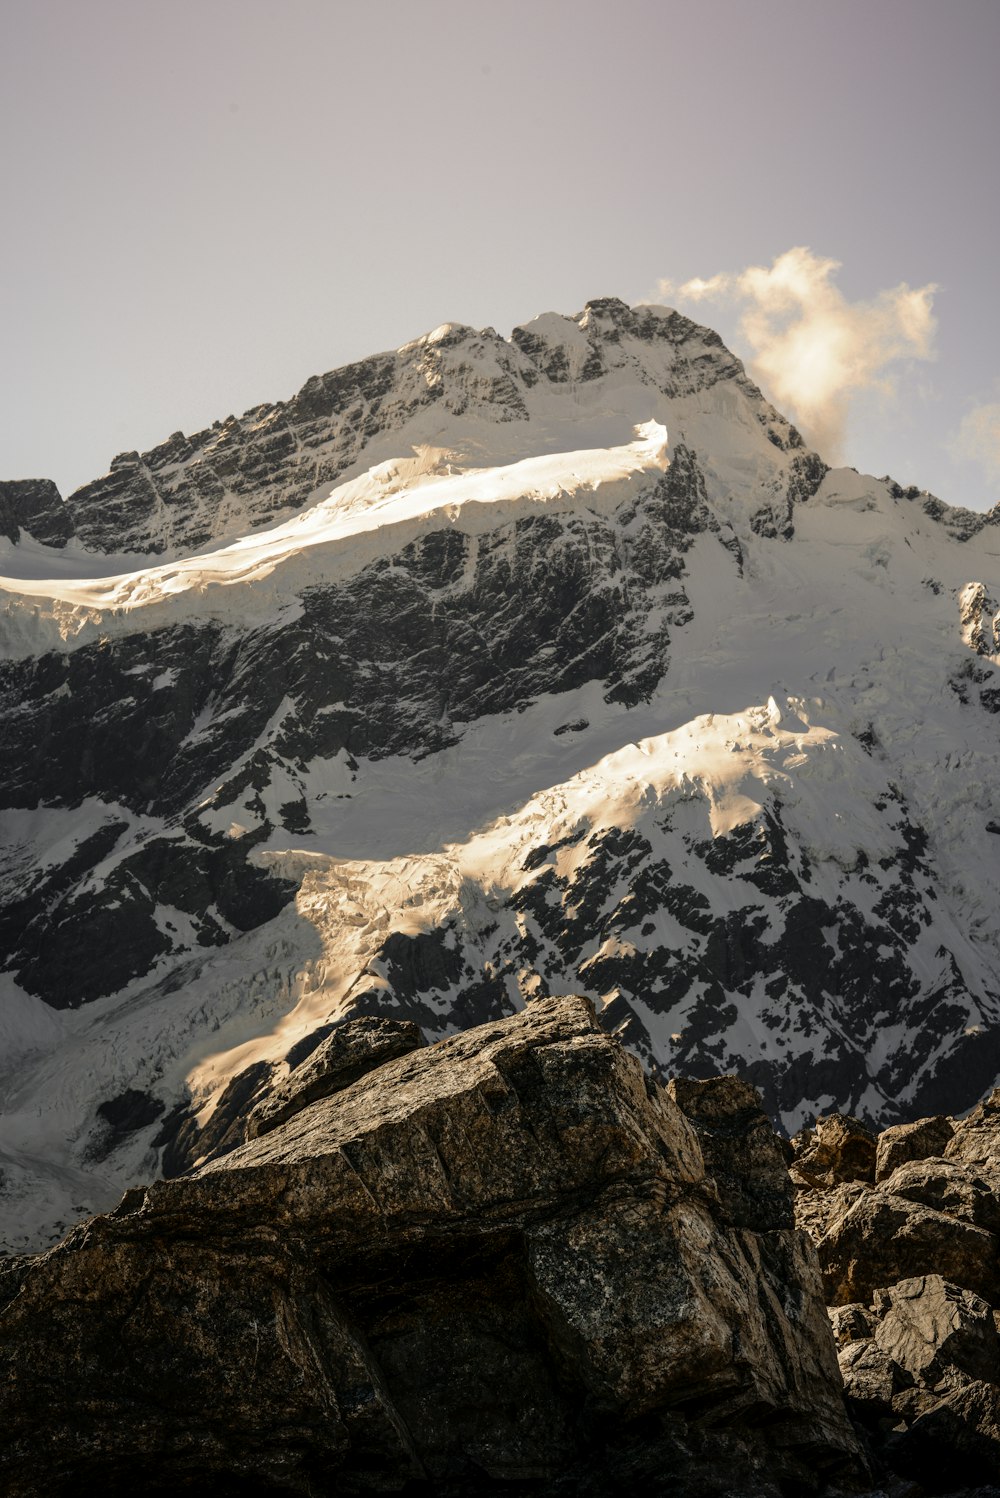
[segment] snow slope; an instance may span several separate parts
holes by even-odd
[[[186,554],[173,511],[153,534],[154,558],[109,552],[109,485],[84,492],[76,535],[63,549],[3,542],[4,934],[8,960],[0,981],[0,1219],[10,1248],[42,1244],[131,1184],[232,1147],[249,1106],[341,1016],[373,1009],[414,1016],[432,1037],[512,1010],[542,992],[585,991],[634,1048],[665,1075],[737,1068],[761,1086],[771,1112],[791,1129],[822,1108],[844,1107],[886,1120],[971,1106],[1000,1074],[1000,948],[997,941],[1000,528],[909,489],[824,465],[761,397],[714,335],[664,311],[603,301],[572,320],[547,314],[505,340],[452,325],[243,421],[241,489],[188,511],[192,535],[215,531]],[[250,448],[277,415],[295,439],[254,490]],[[222,427],[171,466],[144,454],[149,473],[188,473],[216,461]],[[115,489],[148,537],[157,505]],[[317,484],[317,455],[337,451],[339,472]],[[363,387],[369,431],[352,416]],[[306,496],[289,519],[277,499]]]
[[[651,420],[636,430],[634,442],[615,448],[594,448],[529,458],[505,465],[453,471],[454,454],[449,449],[421,450],[414,458],[382,462],[290,520],[214,551],[109,576],[45,577],[52,550],[35,546],[29,556],[44,575],[31,577],[21,556],[17,576],[0,577],[0,608],[5,616],[1,645],[12,655],[31,655],[62,643],[77,643],[193,619],[235,620],[244,627],[298,597],[309,586],[359,571],[372,558],[403,547],[443,523],[461,523],[464,534],[485,533],[503,521],[550,507],[586,506],[607,513],[622,503],[653,474],[666,468],[667,432]],[[95,558],[76,556],[77,567],[93,565]]]

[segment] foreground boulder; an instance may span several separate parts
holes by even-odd
[[[982,1498],[999,1490],[984,1485],[1000,1481],[1000,1338],[991,1308],[977,1296],[934,1275],[903,1281],[876,1294],[872,1307],[840,1307],[831,1312],[849,1409],[869,1435],[875,1470],[890,1482],[908,1480],[907,1497],[976,1492]]]
[[[941,1155],[954,1133],[952,1120],[941,1115],[887,1128],[878,1136],[876,1154],[875,1181],[881,1182],[891,1176],[897,1168],[907,1163]]]
[[[353,1494],[404,1490],[440,1495],[501,1490],[543,1494],[667,1493],[681,1495],[816,1493],[830,1480],[856,1486],[859,1450],[847,1417],[814,1254],[806,1235],[792,1227],[779,1151],[747,1087],[699,1085],[671,1097],[599,1027],[586,1000],[541,999],[517,1015],[392,1059],[331,1094],[307,1101],[256,1139],[192,1175],[128,1193],[116,1212],[83,1225],[47,1255],[6,1261],[0,1279],[4,1446],[0,1452],[0,1488],[8,1498],[67,1498],[71,1494]]]

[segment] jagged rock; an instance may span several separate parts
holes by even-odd
[[[870,1301],[876,1289],[916,1276],[936,1273],[992,1302],[1000,1298],[1000,1269],[997,1258],[997,1238],[989,1231],[912,1201],[880,1191],[871,1191],[859,1196],[843,1216],[832,1223],[816,1244],[829,1303],[836,1305]]]
[[[751,1085],[732,1075],[704,1080],[674,1079],[667,1086],[670,1095],[695,1128],[708,1172],[714,1177],[722,1204],[734,1226],[761,1232],[794,1226],[793,1191],[779,1140],[761,1110],[759,1096]]]
[[[0,1470],[6,1498],[66,1498],[86,1489],[114,1498],[137,1492],[355,1494],[405,1487],[433,1495],[510,1490],[531,1494],[671,1491],[683,1495],[814,1493],[827,1475],[859,1476],[857,1445],[845,1416],[815,1261],[806,1236],[786,1227],[755,1232],[730,1226],[692,1126],[665,1091],[599,1027],[585,1000],[545,999],[519,1014],[392,1060],[192,1176],[128,1193],[116,1213],[90,1221],[44,1257],[8,1261],[0,1275],[3,1430]],[[738,1112],[749,1121],[752,1158],[760,1125],[741,1094]]]
[[[932,1388],[954,1369],[973,1380],[1000,1382],[1000,1344],[990,1308],[981,1298],[944,1280],[938,1273],[898,1282],[887,1290],[889,1305],[875,1329],[876,1346],[917,1381]]]
[[[854,1204],[868,1195],[868,1188],[864,1183],[848,1182],[828,1189],[820,1187],[805,1179],[794,1164],[790,1167],[790,1175],[796,1192],[794,1206],[796,1224],[810,1233],[814,1242],[818,1242],[833,1224],[843,1218]]]
[[[1000,1087],[997,1087],[956,1126],[955,1133],[944,1149],[944,1158],[973,1167],[990,1183],[995,1191],[1000,1191]]]
[[[896,1470],[917,1479],[924,1491],[933,1494],[966,1494],[979,1485],[996,1484],[1000,1478],[1000,1386],[976,1381],[951,1391],[920,1415],[906,1431],[893,1438],[886,1453]],[[998,1490],[996,1486],[982,1488],[983,1498],[992,1498]]]
[[[955,1130],[951,1118],[941,1115],[911,1123],[896,1125],[882,1131],[877,1140],[875,1178],[876,1184],[888,1178],[899,1166],[911,1161],[942,1155]]]
[[[1000,1310],[996,1309],[1000,1282],[998,1175],[1000,1130],[999,1088],[960,1123],[937,1116],[884,1131],[878,1140],[877,1183],[858,1181],[832,1186],[799,1166],[815,1137],[808,1129],[793,1141],[796,1222],[809,1229],[817,1243],[848,1406],[892,1497],[923,1498],[932,1493],[970,1494],[972,1485],[1000,1477],[1000,1453],[994,1445],[996,1397],[1000,1392]],[[1000,1488],[980,1488],[982,1498],[997,1498]]]
[[[886,1351],[870,1338],[865,1340],[852,1341],[839,1351],[838,1360],[844,1383],[844,1391],[854,1413],[868,1419],[886,1416],[892,1411],[894,1398],[913,1382]]]
[[[115,1098],[106,1100],[97,1106],[96,1113],[103,1127],[93,1152],[97,1158],[104,1158],[111,1153],[122,1140],[131,1134],[157,1121],[165,1110],[162,1101],[141,1090],[129,1088]]]
[[[197,1111],[181,1103],[167,1116],[152,1142],[154,1148],[162,1150],[160,1168],[165,1178],[173,1178],[228,1152],[244,1142],[246,1136],[247,1116],[272,1073],[271,1063],[258,1060],[236,1074],[224,1088],[209,1116],[202,1122]]]
[[[253,1139],[269,1132],[317,1100],[341,1090],[376,1068],[424,1045],[424,1038],[418,1026],[412,1022],[375,1016],[364,1016],[337,1024],[310,1056],[295,1066],[287,1080],[272,1089],[248,1116],[245,1137]]]
[[[978,655],[993,656],[1000,650],[1000,606],[981,582],[971,582],[962,591],[959,597],[959,604],[962,638]]]
[[[1000,1201],[988,1183],[970,1169],[956,1162],[942,1159],[913,1160],[900,1166],[884,1183],[884,1192],[921,1203],[945,1214],[965,1220],[995,1233],[1000,1231]]]
[[[58,489],[50,480],[30,479],[26,480],[0,481],[0,535],[16,543],[21,539],[21,530],[26,530],[37,542],[62,549],[73,533],[74,527],[69,509],[63,502]]]
[[[841,1348],[853,1343],[872,1338],[874,1327],[867,1308],[856,1302],[843,1306],[831,1307],[828,1312],[835,1340]]]
[[[109,473],[73,492],[66,502],[80,537],[90,549],[161,552],[168,548],[195,548],[234,532],[270,524],[329,488],[349,470],[374,463],[379,441],[423,417],[426,430],[439,430],[443,420],[465,419],[499,425],[528,418],[534,389],[560,386],[570,374],[566,355],[579,345],[587,351],[572,376],[587,383],[632,364],[622,336],[653,354],[647,382],[657,377],[671,395],[693,393],[726,378],[753,395],[771,429],[776,453],[793,453],[782,465],[788,476],[776,509],[802,502],[814,493],[827,469],[816,454],[805,452],[794,428],[765,402],[717,335],[666,309],[630,308],[615,299],[598,299],[575,318],[559,318],[555,342],[526,329],[515,329],[509,342],[492,330],[449,324],[400,348],[309,379],[291,400],[257,406],[194,434],[176,433],[148,452],[122,452],[112,461]],[[615,300],[613,318],[596,311]]]
[[[872,1182],[875,1176],[876,1142],[873,1132],[860,1120],[849,1115],[832,1114],[818,1118],[813,1129],[801,1136],[795,1152],[795,1164],[799,1173],[808,1180],[830,1186],[855,1181]]]

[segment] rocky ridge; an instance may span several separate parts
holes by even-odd
[[[39,1248],[132,1183],[186,1170],[228,1148],[291,1082],[301,1054],[346,1015],[408,1019],[429,1040],[516,1012],[536,996],[583,991],[659,1079],[738,1070],[789,1132],[831,1107],[883,1124],[969,1108],[1000,1073],[996,721],[1000,693],[995,600],[1000,594],[996,527],[892,483],[826,467],[760,394],[716,335],[668,311],[600,299],[573,319],[546,315],[507,339],[448,325],[398,351],[307,386],[312,393],[115,473],[65,505],[42,483],[5,486],[0,595],[0,726],[4,860],[0,905],[0,1231],[9,1248]],[[104,557],[100,547],[144,547],[146,558]],[[220,451],[233,457],[232,482],[213,467]]]
[[[68,1498],[85,1487],[119,1495],[421,1492],[446,1498],[492,1492],[591,1498],[638,1492],[673,1498],[996,1498],[1000,1475],[1000,1090],[962,1121],[940,1116],[874,1133],[853,1117],[827,1114],[790,1143],[775,1135],[752,1087],[732,1075],[660,1084],[602,1028],[586,998],[537,999],[520,1014],[426,1046],[416,1026],[387,1018],[345,1019],[300,1060],[281,1096],[214,1160],[181,1178],[130,1191],[112,1214],[86,1222],[45,1255],[0,1260],[0,1359],[4,1364],[2,1480],[10,1498]]]
[[[184,553],[266,525],[306,505],[346,477],[403,450],[411,430],[419,441],[446,427],[450,440],[480,445],[485,424],[491,452],[504,445],[502,427],[537,418],[542,392],[582,386],[599,390],[610,376],[634,380],[670,398],[693,396],[721,381],[740,384],[760,411],[760,420],[776,450],[794,454],[786,469],[790,481],[773,509],[762,504],[759,523],[765,529],[785,526],[796,498],[807,492],[818,466],[793,427],[764,401],[718,335],[663,307],[630,308],[613,297],[592,300],[577,318],[542,317],[503,338],[493,330],[448,323],[400,348],[312,378],[288,401],[261,404],[192,435],[177,432],[149,451],[118,454],[107,475],[77,490],[63,502],[59,524],[51,519],[53,485],[34,481],[48,495],[43,508],[28,486],[7,485],[0,493],[23,529],[48,544],[62,545],[73,536],[91,551],[151,555]]]
[[[866,1469],[844,1407],[813,1249],[791,1220],[792,1193],[779,1146],[748,1085],[726,1078],[663,1089],[598,1024],[587,1000],[564,998],[536,1001],[521,1014],[416,1050],[405,1025],[351,1020],[328,1037],[325,1097],[316,1092],[324,1058],[315,1051],[312,1079],[256,1139],[185,1178],[131,1191],[111,1215],[91,1220],[43,1256],[0,1262],[4,1433],[0,1470],[8,1498],[57,1498],[86,1489],[107,1494],[361,1494],[375,1492],[568,1494],[669,1493],[677,1498],[856,1491]]]

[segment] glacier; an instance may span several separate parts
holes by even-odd
[[[1000,701],[1000,515],[954,510],[926,493],[825,464],[763,396],[715,334],[668,310],[603,299],[571,318],[546,313],[510,336],[448,324],[401,349],[309,382],[297,397],[115,461],[110,474],[53,508],[27,507],[0,544],[4,972],[0,973],[0,1232],[9,1251],[39,1248],[140,1180],[181,1171],[238,1145],[246,1112],[344,1016],[379,1011],[415,1019],[430,1039],[512,1012],[540,995],[582,992],[657,1075],[740,1072],[787,1130],[832,1107],[885,1123],[972,1106],[1000,1075],[997,768]]]

